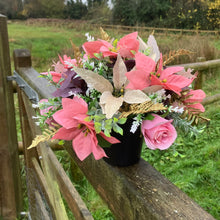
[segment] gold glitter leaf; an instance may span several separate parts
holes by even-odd
[[[155,103],[155,104],[151,101],[147,101],[145,102],[138,104],[131,104],[128,111],[124,112],[122,112],[121,116],[120,114],[120,118],[125,118],[132,114],[143,114],[145,113],[159,111],[168,109],[161,103]]]
[[[106,41],[109,42],[111,41],[110,36],[104,31],[102,27],[100,27],[101,39]]]

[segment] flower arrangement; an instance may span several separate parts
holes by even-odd
[[[120,39],[111,39],[107,33],[101,27],[101,39],[95,40],[87,32],[86,36],[88,41],[83,44],[82,51],[71,42],[74,52],[74,59],[64,55],[63,57],[59,56],[59,61],[53,64],[54,71],[49,71],[45,73],[41,73],[41,77],[47,78],[49,82],[55,86],[56,90],[53,94],[54,98],[39,101],[40,112],[38,116],[38,122],[42,125],[46,124],[49,128],[45,129],[43,135],[37,136],[30,147],[36,146],[41,141],[58,139],[63,140],[72,141],[73,148],[80,160],[84,160],[88,155],[93,154],[96,160],[107,156],[103,148],[121,142],[113,136],[113,132],[122,135],[124,131],[121,126],[126,123],[127,119],[132,119],[132,125],[126,128],[132,133],[141,128],[142,134],[146,143],[147,147],[153,150],[157,149],[164,150],[170,147],[174,142],[177,136],[177,129],[184,128],[186,132],[190,132],[194,133],[198,131],[194,125],[201,119],[206,120],[199,114],[205,111],[201,103],[206,94],[201,90],[193,90],[191,85],[196,76],[191,69],[185,70],[180,66],[176,66],[168,67],[164,66],[177,55],[188,54],[187,50],[180,50],[172,54],[164,61],[153,35],[150,35],[146,43],[139,37],[137,32],[132,33],[125,36]]]

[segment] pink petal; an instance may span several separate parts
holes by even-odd
[[[98,53],[100,53],[100,48],[104,45],[103,42],[99,41],[92,41],[90,42],[86,42],[83,44],[83,48],[87,55],[91,58],[95,58],[97,57],[93,54]]]
[[[159,64],[158,68],[157,73],[161,74],[162,72],[163,66],[163,62],[162,53],[160,53],[160,57]]]
[[[170,123],[174,120],[167,120],[155,114],[151,114],[155,117],[154,118],[153,120],[144,120],[142,124],[142,128],[145,129],[151,129],[155,127],[156,126],[161,125],[168,122]]]
[[[202,102],[203,100],[206,96],[206,95],[203,90],[199,89],[200,90],[190,90],[190,92],[185,96],[189,96],[190,94],[190,97],[185,100],[183,101],[187,103],[190,102]]]
[[[178,72],[183,70],[185,68],[183,67],[178,66],[176,67],[169,67],[167,68],[162,71],[160,79],[163,80],[161,79],[167,78],[171,75]]]
[[[110,51],[107,47],[103,46],[100,48],[100,52],[102,52],[104,58],[105,57],[110,57],[108,56],[116,57],[117,55],[117,53],[115,52]]]
[[[103,151],[103,147],[102,149],[101,147],[97,145],[98,146],[94,146],[92,151],[95,159],[98,160],[104,157],[108,157],[107,156],[104,150]]]
[[[182,89],[183,88],[190,85],[192,83],[193,79],[189,79],[184,77],[180,75],[172,75],[167,78],[167,83],[171,85],[176,86]]]
[[[110,143],[114,144],[119,143],[120,143],[120,141],[114,137],[110,136],[112,137],[108,137],[102,132],[101,132],[98,134],[104,138],[104,139]]]
[[[153,59],[139,52],[135,55],[136,69],[141,69],[147,72],[148,73],[155,72],[156,63],[155,62]]]
[[[149,86],[150,86],[150,74],[145,72],[144,70],[135,70],[133,71],[128,72],[124,75],[126,75],[129,81],[129,83],[126,88],[126,89],[130,89],[141,90]]]
[[[88,110],[88,108],[87,104],[83,99],[76,96],[72,99],[68,98],[63,98],[62,101],[63,110],[64,108],[67,113],[72,113],[73,115],[82,114],[86,114]]]
[[[66,111],[62,109],[63,110],[60,110],[53,114],[53,117],[55,121],[67,129],[73,128],[78,126],[79,124],[78,120],[77,120],[72,117],[73,116],[69,114],[68,115]]]
[[[133,33],[127,35],[120,39],[117,45],[118,49],[119,47],[119,52],[122,57],[125,57],[130,58],[134,57],[134,54],[130,51],[133,51],[138,52],[139,46],[139,41],[137,39],[138,34],[137,32],[133,32]]]
[[[198,113],[205,112],[205,110],[204,106],[200,103],[195,103],[197,104],[188,105],[186,106],[189,111],[193,113]]]
[[[77,157],[82,161],[83,160],[88,156],[91,154],[92,151],[93,139],[89,132],[88,135],[86,135],[81,131],[73,140],[72,144],[73,148],[76,153]]]
[[[55,139],[68,140],[66,141],[72,140],[77,136],[80,131],[80,130],[75,128],[69,129],[63,128],[63,127],[59,129],[57,133],[53,136],[52,140]]]

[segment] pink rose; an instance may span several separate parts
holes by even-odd
[[[171,123],[172,123],[172,120],[167,120],[155,114],[151,114],[155,117],[154,118],[153,120],[146,120],[142,122],[142,124],[141,128],[146,144],[149,148],[153,150],[157,149],[164,150],[168,148],[172,145],[175,140],[177,136],[177,133],[174,127]]]

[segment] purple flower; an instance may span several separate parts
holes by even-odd
[[[85,93],[87,89],[87,85],[85,81],[78,76],[77,75],[74,71],[69,70],[65,72],[65,75],[66,77],[62,84],[52,95],[56,97],[64,97],[62,98],[70,97],[75,94],[81,93],[79,94],[85,94]]]

